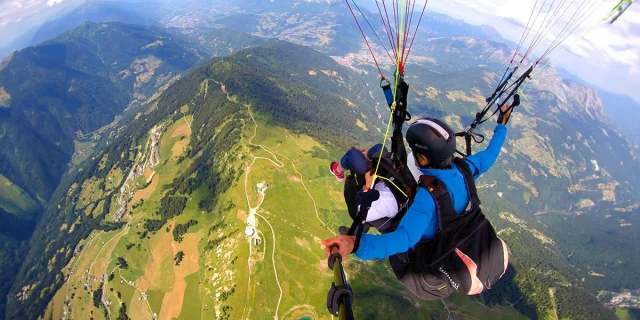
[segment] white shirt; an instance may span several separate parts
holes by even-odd
[[[399,209],[398,204],[392,192],[386,185],[384,182],[379,182],[373,188],[378,191],[380,195],[379,199],[373,202],[369,210],[367,215],[366,222],[371,222],[383,218],[393,218],[397,214]]]

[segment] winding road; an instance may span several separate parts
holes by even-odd
[[[251,206],[250,198],[248,192],[248,177],[251,169],[257,160],[264,160],[268,161],[277,168],[284,168],[284,163],[278,159],[277,155],[263,146],[252,143],[257,133],[258,125],[251,112],[250,105],[244,104],[254,124],[253,135],[249,138],[248,143],[250,146],[257,147],[271,154],[273,158],[254,156],[250,151],[249,154],[252,158],[251,163],[246,167],[244,183],[244,190],[249,212],[247,219],[247,224],[251,223],[253,230],[249,239],[249,254],[247,263],[248,269],[248,288],[251,287],[251,255],[253,238],[257,236],[257,220],[255,216],[262,218],[269,226],[272,232],[273,245],[272,256],[273,267],[275,279],[279,289],[280,295],[276,307],[276,313],[273,319],[278,319],[278,313],[283,294],[281,285],[279,281],[277,270],[275,263],[275,249],[276,245],[275,232],[269,221],[263,216],[257,214],[257,211],[264,201],[266,195],[261,191],[262,196],[256,207]],[[212,79],[206,79],[212,81],[221,86],[221,90],[226,94],[227,100],[234,102],[224,85]],[[246,318],[246,303],[243,312],[243,318]],[[266,249],[266,239],[262,239],[263,243]],[[249,295],[250,288],[246,293]],[[206,91],[209,88],[207,84]]]
[[[282,288],[279,281],[276,267],[275,258],[275,253],[276,243],[275,232],[269,221],[264,217],[261,215],[256,213],[256,215],[264,220],[269,226],[272,232],[273,245],[272,248],[272,264],[276,281],[277,284],[279,289],[280,293],[275,313],[275,319],[278,319],[278,314],[283,294]]]
[[[306,185],[302,174],[297,169],[294,162],[287,157],[270,149],[269,147],[253,143],[253,139],[257,136],[258,124],[254,117],[249,104],[244,104],[254,125],[253,134],[247,141],[250,146],[259,148],[273,156],[271,158],[256,156],[249,151],[249,156],[252,157],[251,163],[246,167],[244,183],[244,188],[245,196],[249,210],[247,221],[255,221],[253,227],[256,232],[257,222],[255,215],[265,221],[272,232],[272,264],[275,280],[278,286],[280,292],[275,312],[274,319],[278,319],[278,315],[283,295],[282,287],[278,275],[275,259],[277,241],[275,235],[275,230],[266,217],[257,213],[258,209],[264,201],[266,195],[261,192],[260,203],[255,207],[251,206],[248,190],[248,177],[251,169],[257,160],[264,160],[269,161],[275,168],[284,168],[285,164],[278,157],[285,159],[291,163],[291,167],[299,177],[305,191],[312,201],[316,217],[325,228],[330,232],[335,235],[334,233],[319,216],[317,204]],[[247,263],[249,268],[247,298],[251,290],[251,266],[252,238],[249,238],[249,255]],[[238,103],[230,95],[227,91],[225,85],[213,79],[205,79],[220,85],[221,89],[226,95],[227,100]],[[247,318],[246,311],[247,306],[245,302],[242,318]],[[206,95],[208,92],[208,81],[204,91]],[[263,244],[266,250],[266,240],[263,235]],[[245,127],[243,121],[243,132]],[[256,235],[259,233],[255,232],[252,234]],[[246,299],[247,303],[250,300]]]
[[[132,287],[139,292],[143,299],[146,303],[148,308],[151,315],[153,315],[153,312],[150,305],[148,301],[148,299],[146,299],[146,295],[141,289],[136,286],[134,282],[130,282],[124,278],[121,274],[120,269],[118,269],[119,276],[123,282],[128,284],[128,285]]]

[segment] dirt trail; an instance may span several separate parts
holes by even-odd
[[[315,213],[317,220],[321,222],[324,227],[330,232],[335,235],[336,233],[327,226],[326,224],[319,216],[317,205],[317,204],[314,198],[309,191],[304,181],[304,178],[302,174],[297,169],[294,162],[290,159],[284,155],[280,155],[284,158],[290,162],[294,171],[298,174],[300,178],[300,182],[301,182],[307,194],[312,201],[313,203]]]
[[[282,298],[283,294],[282,288],[278,278],[277,270],[275,262],[275,253],[276,243],[275,232],[269,221],[261,215],[256,213],[256,215],[264,220],[269,226],[272,232],[272,238],[273,242],[272,249],[272,264],[276,281],[277,284],[279,289],[280,293],[275,313],[275,319],[278,319],[278,313]]]
[[[249,255],[247,263],[249,269],[248,276],[248,286],[247,295],[250,295],[251,282],[252,250],[252,244],[256,239],[260,239],[257,230],[257,221],[256,216],[260,217],[268,224],[272,231],[273,239],[273,250],[272,254],[273,268],[276,282],[280,290],[280,294],[276,308],[276,313],[273,319],[278,319],[278,312],[282,298],[282,289],[278,278],[277,269],[275,265],[275,245],[276,247],[275,233],[271,225],[267,219],[257,214],[257,212],[266,197],[264,188],[260,188],[259,193],[259,202],[256,207],[252,207],[247,189],[248,183],[248,177],[252,167],[257,159],[269,161],[277,168],[283,168],[284,165],[273,152],[261,145],[254,144],[253,141],[257,133],[258,125],[250,110],[250,105],[245,105],[254,124],[254,129],[253,134],[248,141],[249,145],[260,148],[265,151],[271,154],[273,158],[260,157],[250,154],[252,161],[247,167],[245,173],[245,183],[244,187],[245,195],[249,212],[246,221],[247,229],[245,233],[249,239]],[[228,100],[233,101],[226,89],[224,85],[212,80],[221,86],[221,90],[226,94]],[[266,239],[262,238],[263,244],[266,249]],[[246,305],[243,311],[243,318],[245,317]]]
[[[249,211],[246,221],[248,226],[246,234],[252,236],[249,240],[249,256],[247,261],[249,270],[248,279],[247,301],[248,303],[251,292],[252,239],[258,235],[257,228],[257,221],[256,217],[263,219],[271,229],[273,245],[272,250],[272,265],[275,279],[279,289],[280,293],[275,312],[274,319],[279,319],[278,315],[283,293],[282,287],[278,277],[278,272],[275,261],[276,241],[274,229],[267,218],[257,213],[257,211],[264,200],[266,195],[261,187],[259,191],[259,202],[256,207],[252,207],[247,189],[248,187],[248,177],[253,166],[257,160],[264,160],[269,161],[275,168],[285,168],[285,164],[278,158],[280,157],[289,161],[293,169],[299,177],[291,176],[286,177],[301,183],[307,194],[312,201],[316,217],[329,232],[335,234],[320,217],[318,212],[317,203],[309,191],[304,181],[304,177],[297,169],[293,161],[285,156],[276,152],[265,146],[252,143],[257,134],[258,126],[249,104],[244,104],[254,125],[252,136],[247,141],[250,146],[259,148],[271,155],[270,158],[255,156],[251,153],[248,154],[252,159],[250,164],[246,167],[244,191]],[[232,98],[226,88],[223,84],[212,79],[207,79],[207,84],[204,91],[208,93],[208,81],[212,81],[220,86],[222,91],[226,94],[228,100],[237,103],[236,99]],[[242,314],[242,318],[247,318],[246,303]],[[266,249],[266,240],[263,236],[263,244]],[[245,127],[243,121],[243,132]]]
[[[258,126],[253,115],[251,111],[250,105],[245,105],[252,120],[254,124],[254,131],[253,135],[249,141],[250,145],[259,147],[273,155],[273,156],[280,164],[279,168],[284,167],[284,164],[278,160],[277,156],[280,156],[290,162],[294,171],[299,175],[301,182],[306,192],[312,201],[314,206],[314,210],[317,218],[323,225],[325,228],[335,235],[335,232],[330,229],[319,216],[317,207],[317,203],[309,191],[304,181],[303,175],[299,172],[295,166],[295,164],[292,160],[285,156],[276,152],[265,146],[260,145],[256,145],[251,142],[256,135]],[[224,92],[226,93],[226,89]]]

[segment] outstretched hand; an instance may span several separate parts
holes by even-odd
[[[328,258],[331,252],[330,247],[334,244],[338,244],[338,251],[344,261],[348,255],[352,253],[355,243],[355,236],[338,235],[332,238],[321,241],[325,248],[325,256]]]
[[[498,123],[501,124],[506,125],[508,122],[510,117],[513,110],[509,105],[505,103],[505,104],[502,105],[500,110],[500,114],[498,118]]]
[[[500,108],[500,112],[498,118],[497,123],[505,125],[507,124],[514,108],[520,105],[520,98],[519,94],[515,94],[513,101],[510,106],[509,104],[503,103]]]

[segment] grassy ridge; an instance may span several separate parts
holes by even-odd
[[[0,175],[0,208],[19,217],[23,214],[32,212],[40,209],[41,205],[32,198],[21,188],[13,183],[3,175]]]

